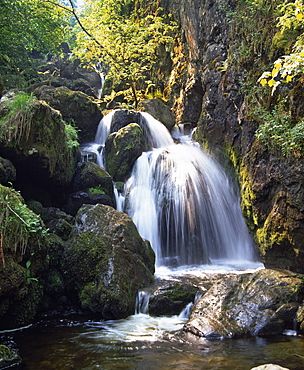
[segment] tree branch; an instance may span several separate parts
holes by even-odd
[[[53,0],[46,0],[47,2],[59,7],[72,14],[75,18],[78,24],[85,34],[92,40],[102,49],[106,52],[109,57],[114,61],[117,62],[116,58],[110,53],[109,53],[103,45],[86,29],[83,25],[78,16],[76,12],[76,9],[74,5],[72,0],[69,0],[70,6],[71,4],[71,10],[70,8],[52,1]]]

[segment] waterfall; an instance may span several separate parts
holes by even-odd
[[[256,254],[253,242],[242,216],[239,199],[232,185],[219,164],[208,156],[201,148],[187,137],[180,137],[179,143],[175,143],[166,127],[147,113],[141,113],[140,124],[149,143],[154,148],[150,151],[142,153],[135,163],[131,176],[125,185],[125,207],[124,211],[130,215],[136,225],[141,236],[149,240],[156,254],[156,266],[171,266],[169,267],[188,265],[212,264],[222,260],[245,261],[254,261]],[[114,112],[103,118],[96,135],[96,140],[102,147],[110,132],[111,122]]]

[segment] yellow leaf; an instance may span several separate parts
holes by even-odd
[[[275,69],[278,69],[282,67],[282,63],[280,62],[275,62],[274,65]]]
[[[272,73],[272,77],[278,76],[277,75],[279,71],[278,68],[275,68],[273,69],[271,75]]]
[[[276,81],[272,79],[268,81],[268,85],[271,87],[274,86],[274,85]]]
[[[267,80],[264,78],[260,80],[260,84],[263,86],[265,86],[267,84]]]
[[[296,15],[296,18],[298,21],[302,21],[303,17],[304,17],[303,13],[299,13],[299,11]]]
[[[292,76],[288,75],[286,78],[286,82],[288,82],[292,81]]]

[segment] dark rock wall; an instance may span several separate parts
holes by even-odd
[[[230,162],[238,176],[244,214],[250,230],[254,236],[266,267],[288,268],[303,273],[304,251],[304,195],[303,158],[286,158],[267,151],[255,138],[256,124],[249,119],[246,93],[242,92],[241,88],[249,74],[258,73],[253,65],[236,65],[230,62],[239,58],[235,53],[235,40],[241,37],[232,26],[228,16],[234,10],[236,2],[228,0],[163,0],[162,4],[179,22],[181,29],[172,57],[172,67],[165,91],[179,123],[190,123],[197,126],[195,138],[211,151],[223,165],[228,166]],[[297,93],[292,100],[295,105]]]

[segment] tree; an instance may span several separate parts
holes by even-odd
[[[73,51],[83,61],[94,65],[99,62],[105,63],[110,69],[110,76],[117,82],[122,82],[132,91],[135,107],[138,105],[138,90],[149,85],[150,73],[153,64],[157,58],[156,49],[162,45],[167,45],[173,42],[172,34],[176,27],[170,20],[170,18],[160,14],[161,10],[157,5],[141,12],[138,1],[126,0],[121,0],[117,1],[113,0],[87,0],[82,11],[78,16],[71,1],[69,11],[73,13],[77,18],[78,24],[76,44]]]
[[[0,73],[5,74],[19,71],[27,66],[32,50],[35,49],[42,53],[58,53],[58,47],[64,39],[70,22],[62,8],[56,7],[57,0],[52,3],[42,0],[0,0],[0,6],[1,10],[0,15]]]
[[[279,19],[278,25],[281,29],[281,33],[283,33],[289,29],[299,30],[300,34],[297,39],[293,47],[293,53],[281,57],[275,61],[271,72],[269,71],[264,72],[259,79],[260,84],[264,86],[267,85],[272,88],[272,94],[282,82],[287,83],[292,81],[294,77],[304,72],[304,35],[303,31],[304,25],[304,5],[302,0],[296,0],[295,2],[291,2],[280,6],[280,10],[282,15]]]

